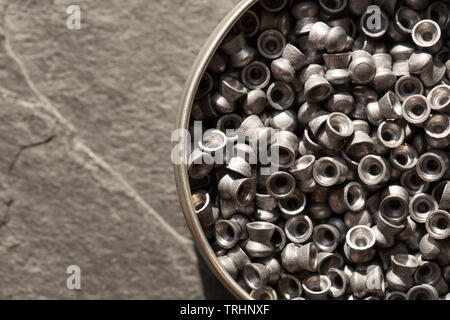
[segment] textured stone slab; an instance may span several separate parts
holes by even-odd
[[[211,30],[237,1],[180,0],[160,1],[134,0],[89,1],[51,0],[33,1],[4,1],[0,6],[0,187],[0,298],[199,298],[210,297],[203,289],[196,254],[178,204],[170,160],[170,134],[174,127],[181,90],[194,58]],[[67,290],[65,268],[72,263],[82,268],[82,290],[77,292]],[[66,7],[72,4],[81,5],[82,29],[74,31],[66,29]],[[207,285],[216,280],[205,276]]]

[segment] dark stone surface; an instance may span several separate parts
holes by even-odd
[[[0,298],[51,299],[59,298],[142,299],[172,298],[177,299],[195,299],[228,297],[197,256],[178,203],[170,159],[170,135],[175,126],[178,104],[184,81],[196,55],[212,29],[237,1],[181,0],[156,1],[140,0],[77,1],[67,0],[11,1],[0,4],[0,171]],[[71,291],[66,288],[66,267],[72,264],[79,265],[82,271],[82,291]],[[81,6],[81,30],[66,29],[66,8],[74,3]]]

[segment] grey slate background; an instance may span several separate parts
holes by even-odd
[[[0,293],[1,299],[154,299],[158,298],[191,299],[227,297],[198,258],[179,206],[170,161],[170,133],[174,128],[182,86],[196,55],[214,27],[239,0],[104,0],[100,1],[52,0],[0,0]],[[73,264],[79,265],[82,271],[82,291],[71,291],[66,288],[66,267]],[[66,25],[66,8],[73,3],[81,7],[82,30],[67,30]]]

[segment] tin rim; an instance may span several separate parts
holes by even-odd
[[[218,25],[214,30],[198,54],[187,80],[181,97],[177,122],[177,129],[188,129],[191,111],[197,89],[203,75],[212,57],[218,48],[224,38],[242,15],[260,0],[243,0],[231,10]],[[203,231],[191,202],[191,193],[186,164],[174,164],[174,171],[177,190],[181,207],[197,248],[206,263],[213,273],[225,287],[230,292],[238,299],[244,299],[248,300],[252,298],[228,273],[221,265],[210,245]],[[185,158],[187,153],[182,143],[181,152]],[[174,141],[173,146],[178,143]]]

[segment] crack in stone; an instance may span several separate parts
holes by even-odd
[[[14,158],[9,167],[8,172],[11,173],[14,169],[14,168],[18,161],[22,153],[23,152],[28,149],[29,149],[50,143],[56,136],[57,135],[52,135],[45,139],[45,140],[30,144],[22,146],[21,146],[19,150],[16,154]]]
[[[27,85],[31,91],[41,102],[44,108],[54,116],[58,122],[62,124],[70,130],[69,134],[74,144],[78,146],[78,149],[82,151],[86,154],[96,163],[118,181],[122,186],[129,196],[139,204],[160,223],[165,230],[171,234],[176,241],[186,245],[192,245],[193,241],[180,234],[152,207],[142,198],[139,194],[125,179],[119,172],[112,168],[109,164],[96,154],[82,141],[76,136],[77,131],[74,125],[73,125],[66,119],[62,115],[45,95],[41,93],[32,80],[23,62],[22,61],[12,48],[9,39],[7,32],[7,25],[12,23],[7,19],[6,10],[7,6],[4,11],[3,32],[5,52],[17,65]],[[21,151],[16,157],[20,156]],[[17,163],[17,160],[12,163]]]
[[[15,199],[11,198],[6,201],[3,201],[3,203],[6,207],[5,220],[4,218],[1,222],[0,220],[0,230],[6,226],[11,220],[10,208],[11,208],[14,202],[14,200]]]

